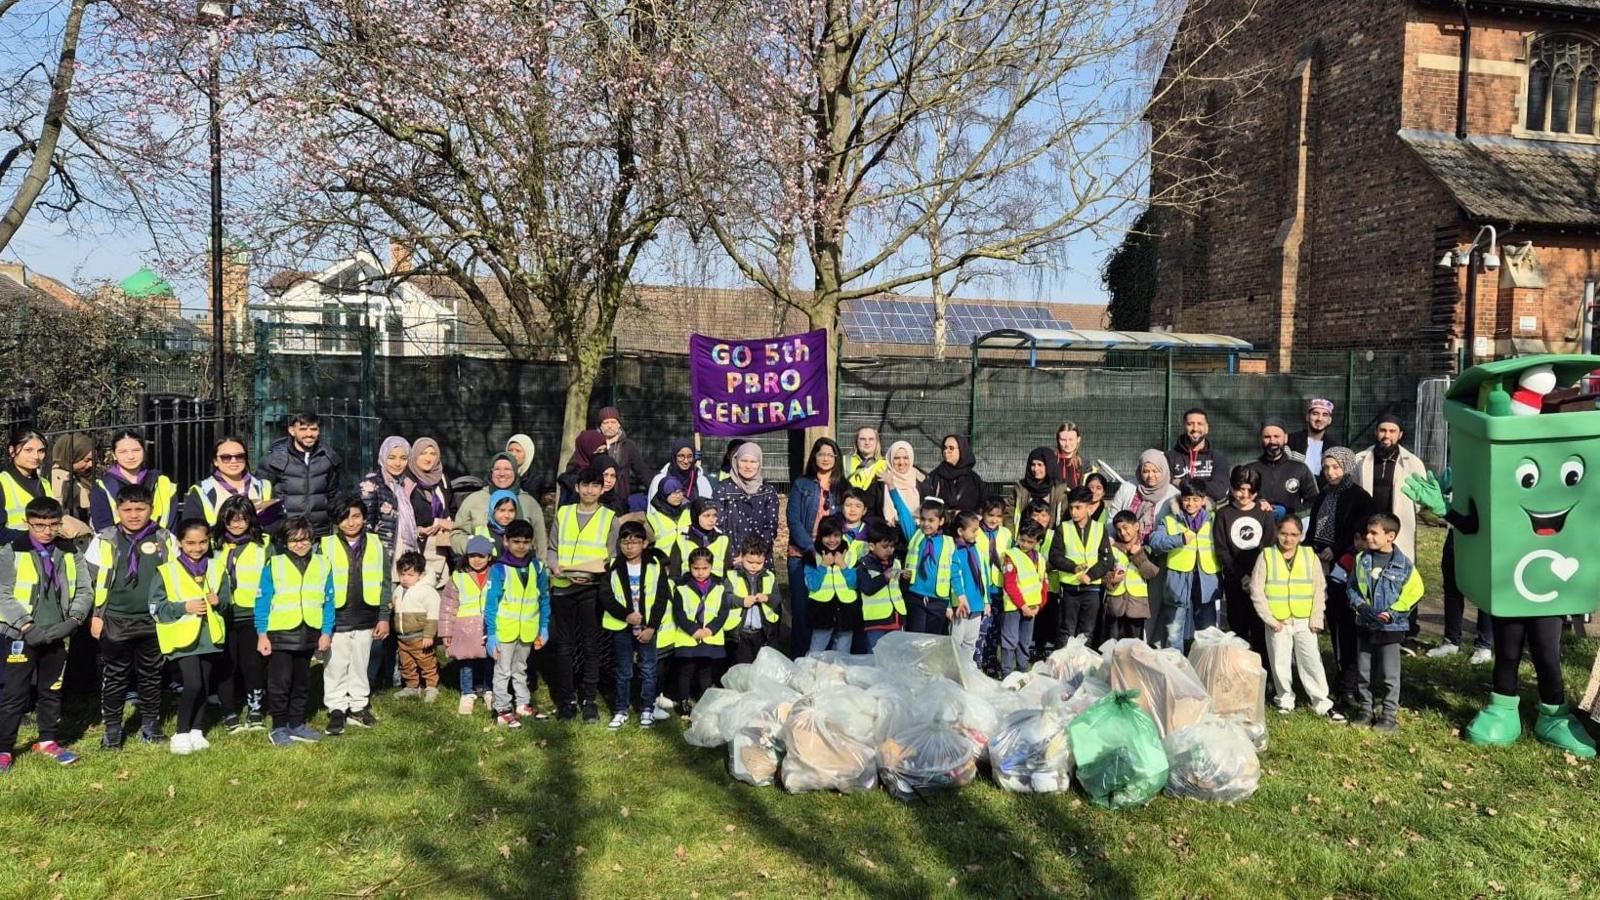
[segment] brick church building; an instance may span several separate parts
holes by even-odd
[[[1498,269],[1477,269],[1474,340],[1479,357],[1584,349],[1585,297],[1600,273],[1600,0],[1340,0],[1256,0],[1253,15],[1242,16],[1248,0],[1201,0],[1192,4],[1168,59],[1163,82],[1185,59],[1185,35],[1216,32],[1230,22],[1241,23],[1224,48],[1193,65],[1202,76],[1256,64],[1266,71],[1264,83],[1230,103],[1222,115],[1234,129],[1208,129],[1191,154],[1163,153],[1161,137],[1152,144],[1152,194],[1159,195],[1183,175],[1182,158],[1206,160],[1231,186],[1191,207],[1158,212],[1158,265],[1153,324],[1180,331],[1230,333],[1274,350],[1277,367],[1291,370],[1296,350],[1360,346],[1412,348],[1430,368],[1451,368],[1466,337],[1467,266],[1442,267],[1441,257],[1495,231]],[[1176,103],[1157,104],[1149,122],[1157,136],[1173,126]],[[1191,87],[1185,102],[1216,102]]]

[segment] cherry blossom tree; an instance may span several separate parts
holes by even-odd
[[[0,28],[10,35],[0,35],[0,40],[31,44],[46,49],[41,56],[23,52],[0,71],[0,126],[5,132],[0,141],[0,197],[11,196],[0,219],[0,251],[7,246],[48,187],[56,188],[45,202],[61,214],[69,213],[81,200],[81,192],[67,164],[61,138],[68,125],[68,109],[77,72],[76,60],[88,0],[71,0],[58,31],[49,27],[50,15],[61,4],[51,4],[35,9],[20,4],[20,0],[0,0]]]

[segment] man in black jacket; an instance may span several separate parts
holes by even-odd
[[[1287,435],[1281,420],[1269,419],[1263,425],[1260,432],[1262,455],[1246,465],[1261,473],[1259,494],[1262,501],[1271,505],[1278,520],[1288,515],[1300,517],[1308,511],[1317,493],[1316,479],[1305,463],[1286,452]]]
[[[280,439],[273,444],[259,465],[258,476],[273,483],[275,497],[282,502],[284,519],[303,516],[310,521],[318,537],[332,532],[330,512],[341,483],[342,461],[338,453],[320,442],[320,423],[316,413],[305,411],[293,415],[288,428],[288,437]]]
[[[1184,434],[1179,438],[1172,450],[1167,453],[1173,487],[1180,487],[1188,480],[1203,480],[1206,485],[1206,493],[1214,503],[1222,501],[1229,493],[1228,479],[1233,467],[1227,457],[1211,446],[1208,440],[1209,422],[1206,412],[1199,408],[1191,408],[1183,414]]]

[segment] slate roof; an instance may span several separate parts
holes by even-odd
[[[1474,12],[1506,10],[1511,11],[1529,11],[1536,12],[1545,11],[1583,16],[1590,15],[1600,15],[1600,0],[1473,0],[1471,8]],[[1425,4],[1433,6],[1443,6],[1459,8],[1459,0],[1422,0]]]
[[[1600,146],[1496,137],[1470,137],[1463,142],[1448,133],[1404,130],[1398,134],[1468,215],[1476,219],[1558,227],[1600,227]]]

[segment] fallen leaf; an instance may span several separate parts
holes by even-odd
[[[620,807],[620,816],[623,818],[628,818],[631,813],[630,808],[626,806]]]
[[[681,862],[687,860],[687,850],[681,843],[675,847],[674,852],[675,857]]]
[[[167,796],[171,799],[175,798],[176,794],[176,790],[175,785],[171,785],[169,784],[166,790]]]
[[[1485,814],[1490,817],[1494,817],[1498,815],[1497,810],[1491,807],[1485,807],[1484,810]]]
[[[121,781],[125,781],[130,779],[132,774],[129,770],[124,769],[118,771],[114,776],[115,779]]]
[[[501,855],[503,859],[509,859],[511,856],[511,850],[509,846],[505,845],[501,845],[498,849],[499,854]]]
[[[573,853],[574,857],[583,855],[587,852],[587,848],[581,845],[577,845],[574,849]]]
[[[53,858],[47,856],[35,863],[36,869],[42,871],[49,868]]]
[[[1442,789],[1447,791],[1453,789],[1453,784],[1448,780],[1441,780],[1440,785]]]
[[[104,789],[103,783],[99,782],[93,782],[88,785],[90,791],[98,792]]]
[[[235,778],[231,778],[227,783],[231,786],[237,786],[240,784],[239,779]]]
[[[1019,860],[1025,860],[1025,856],[1021,852],[1016,850],[1012,850],[1011,853],[1012,856]]]
[[[946,883],[947,887],[953,888],[957,886],[958,882],[957,878],[955,876],[951,876]]]
[[[729,833],[733,833],[737,830],[736,826],[732,824],[726,824],[724,827],[725,832]]]
[[[763,869],[758,871],[758,876],[763,879],[767,879],[769,880],[773,877],[769,871]]]

